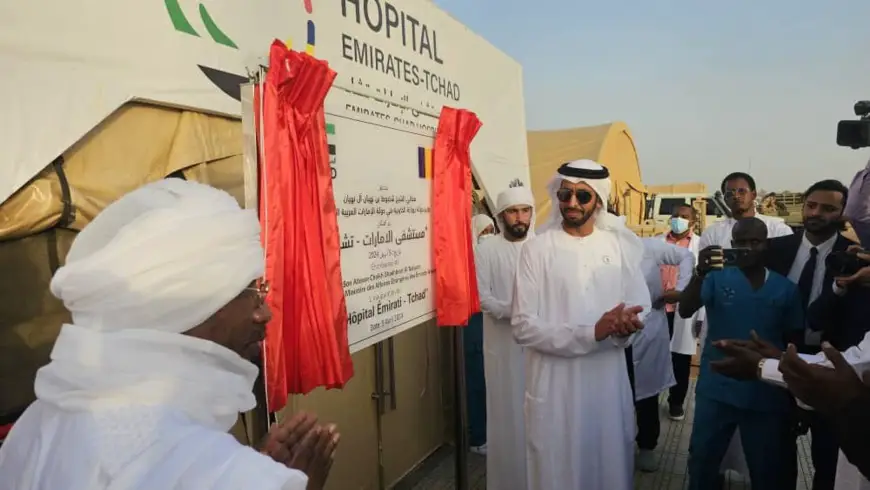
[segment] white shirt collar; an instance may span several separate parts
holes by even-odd
[[[832,237],[818,245],[814,245],[810,243],[804,232],[802,238],[800,247],[810,250],[815,247],[820,255],[826,255],[831,252],[836,241],[838,234],[835,233]]]

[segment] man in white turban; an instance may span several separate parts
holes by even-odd
[[[296,490],[322,488],[338,437],[334,426],[322,427],[306,415],[274,427],[259,451],[239,444],[228,432],[240,413],[256,406],[252,388],[258,369],[248,359],[258,355],[270,314],[263,302],[267,287],[260,283],[264,262],[256,213],[240,209],[232,196],[208,186],[176,179],[168,179],[141,187],[107,207],[76,237],[64,265],[53,277],[50,288],[72,314],[72,323],[63,326],[51,354],[51,362],[38,371],[35,382],[36,401],[23,413],[0,450],[0,490],[240,490]]]
[[[473,243],[473,248],[476,249],[478,245],[487,239],[494,236],[494,223],[492,219],[485,214],[477,214],[472,219]]]
[[[624,352],[650,309],[650,298],[641,267],[645,248],[639,238],[626,228],[622,219],[605,211],[612,190],[607,168],[588,159],[562,164],[548,187],[556,210],[537,235],[524,245],[519,258],[512,314],[513,335],[526,352],[526,381],[525,412],[528,484],[530,490],[628,490],[633,489],[633,475],[635,427],[634,404]]]
[[[527,187],[513,187],[498,194],[496,219],[502,233],[480,245],[476,253],[476,262],[478,286],[484,318],[484,355],[487,395],[487,488],[491,490],[520,490],[526,480],[523,411],[524,387],[524,354],[513,338],[511,327],[511,313],[517,262],[523,244],[534,232],[534,197]]]

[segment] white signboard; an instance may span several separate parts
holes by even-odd
[[[0,203],[124,103],[136,99],[236,116],[240,116],[239,85],[264,61],[273,40],[277,38],[328,62],[339,74],[334,86],[388,101],[407,110],[390,116],[390,124],[433,130],[434,118],[421,123],[420,114],[438,115],[443,104],[474,111],[484,124],[471,147],[477,181],[493,196],[517,178],[529,185],[521,66],[426,0],[248,0],[135,0],[113,1],[63,0],[0,1],[0,67],[0,92],[9,95],[0,106],[0,119],[7,122],[0,134]]]
[[[344,290],[347,302],[349,343],[352,353],[434,317],[434,309],[431,258],[431,149],[434,134],[428,127],[437,123],[436,119],[421,115],[414,125],[392,121],[401,114],[401,109],[390,107],[383,102],[335,89],[327,99],[327,140],[330,150],[342,251],[341,264]],[[428,126],[422,129],[408,126]]]
[[[475,112],[483,124],[471,147],[476,179],[491,198],[516,179],[529,184],[521,66],[426,0],[248,0],[127,0],[121,1],[31,0],[24,2],[0,1],[0,93],[10,94],[0,106],[0,119],[7,122],[0,134],[0,203],[127,101],[140,100],[239,117],[241,112],[240,86],[265,60],[275,38],[327,61],[338,74],[326,106],[340,232],[343,238],[342,271],[350,318],[349,339],[354,351],[433,317],[430,222],[430,173],[427,160],[441,108],[446,105]]]

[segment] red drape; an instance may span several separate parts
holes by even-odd
[[[444,107],[441,112],[433,152],[432,229],[433,243],[433,259],[435,271],[435,296],[437,325],[442,326],[466,326],[470,316],[480,311],[471,234],[472,192],[470,145],[482,124],[474,113],[469,111]]]
[[[262,91],[255,94],[255,109],[259,120],[261,100],[263,139],[260,157],[260,210],[266,261],[266,277],[272,287],[267,300],[274,316],[267,328],[264,358],[269,411],[277,411],[284,407],[289,393],[306,393],[319,386],[331,388],[342,387],[353,374],[347,335],[347,313],[341,278],[339,237],[326,138],[324,100],[336,75],[327,63],[305,54],[289,50],[277,39],[270,48],[270,66]]]

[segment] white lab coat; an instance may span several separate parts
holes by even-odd
[[[737,220],[728,218],[712,224],[703,232],[699,245],[699,251],[711,245],[717,245],[724,248],[731,248],[731,232]],[[721,464],[720,471],[724,472],[729,469],[737,472],[742,475],[745,479],[749,480],[749,473],[743,450],[739,431],[735,431],[735,434]],[[767,224],[768,238],[791,235],[793,231],[781,218],[758,214],[754,216]],[[707,330],[706,320],[702,326],[700,337],[700,345],[704,346]]]
[[[694,332],[694,324],[698,321],[703,321],[706,311],[702,308],[689,318],[682,318],[677,311],[675,311],[674,326],[674,332],[670,344],[671,352],[691,356],[695,355],[697,350],[697,338]],[[694,255],[694,263],[697,263],[699,248],[700,237],[694,233],[690,235],[690,241],[687,249]],[[667,243],[667,234],[663,234],[655,237],[663,242]]]
[[[487,488],[494,490],[519,490],[524,487],[518,483],[526,480],[526,466],[523,410],[525,381],[524,356],[522,349],[514,340],[511,327],[511,312],[517,261],[523,242],[511,242],[499,235],[480,243],[476,252],[476,267],[481,306],[484,314],[483,323],[484,363],[486,382],[487,431]]]
[[[640,400],[655,396],[676,384],[670,354],[670,343],[667,319],[664,308],[651,310],[645,321],[644,329],[637,334],[633,342],[633,353],[635,373],[635,399]],[[661,265],[671,265],[680,266],[676,290],[683,290],[691,279],[695,262],[690,250],[653,238],[644,238],[644,256],[641,266],[650,295],[650,301],[654,303],[663,296],[663,292],[660,269]]]
[[[525,406],[528,490],[633,490],[634,442],[636,431],[633,400],[625,363],[624,348],[631,343],[631,338],[611,338],[595,341],[594,326],[604,313],[620,303],[642,306],[646,313],[650,308],[649,292],[640,269],[641,255],[629,259],[617,233],[597,229],[585,238],[572,237],[560,229],[545,232],[526,242],[520,255],[513,309],[512,324],[516,341],[526,348],[526,385]]]

